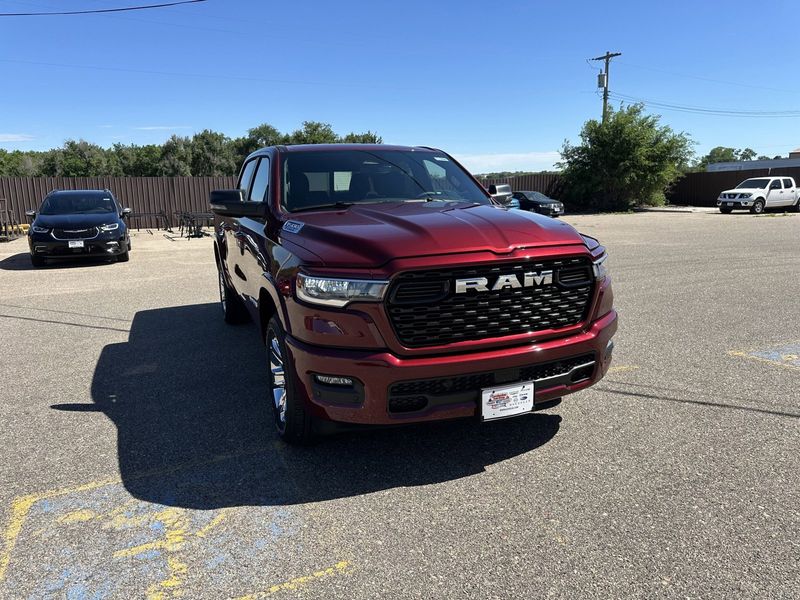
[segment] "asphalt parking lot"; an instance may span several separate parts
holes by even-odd
[[[565,219],[608,245],[620,320],[614,367],[603,382],[545,411],[483,426],[469,421],[328,437],[309,449],[288,447],[276,440],[268,420],[262,349],[254,326],[224,326],[219,312],[210,238],[172,241],[142,232],[135,236],[129,264],[73,264],[32,270],[25,240],[0,245],[0,598],[536,598],[540,597],[795,598],[800,582],[800,215],[637,214],[569,217]]]

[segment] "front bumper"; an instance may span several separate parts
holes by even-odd
[[[34,237],[29,235],[28,241],[31,254],[45,258],[67,258],[117,256],[127,250],[127,239],[123,238],[98,238],[86,240],[72,240],[83,242],[83,247],[69,247],[69,241],[54,240],[51,236]]]
[[[717,206],[720,207],[736,209],[737,208],[750,208],[753,204],[753,199],[737,199],[717,198]]]
[[[313,416],[325,420],[348,423],[382,425],[479,416],[480,384],[473,389],[461,387],[441,396],[444,400],[440,402],[427,402],[422,408],[401,412],[390,409],[390,387],[401,382],[420,383],[426,380],[485,381],[486,375],[496,377],[489,385],[512,383],[525,374],[538,373],[534,403],[539,404],[591,386],[604,376],[611,362],[611,340],[617,328],[617,314],[613,310],[589,325],[585,331],[566,337],[516,347],[453,355],[441,355],[429,357],[399,357],[388,351],[362,351],[326,348],[310,345],[288,336],[286,341],[294,368],[293,376],[298,397]],[[315,374],[349,377],[356,380],[355,389],[349,391],[321,385],[314,378]],[[553,375],[550,364],[567,364],[569,373]],[[587,367],[585,358],[591,355],[593,363]]]

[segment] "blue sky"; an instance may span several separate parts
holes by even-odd
[[[387,143],[438,146],[457,156],[474,172],[550,168],[565,138],[575,142],[584,121],[602,112],[596,88],[597,65],[585,60],[610,50],[624,53],[611,66],[611,91],[670,104],[747,111],[800,110],[797,73],[797,0],[750,2],[549,1],[336,1],[210,0],[200,4],[112,15],[0,18],[0,149],[46,149],[78,137],[105,146],[115,143],[160,143],[172,134],[187,135],[208,128],[236,137],[264,121],[288,132],[307,120],[329,121],[337,132],[376,130]],[[800,118],[758,118],[726,117],[650,108],[670,127],[691,134],[700,155],[716,145],[754,148],[759,154],[778,155],[800,146]],[[95,9],[153,3],[158,0],[0,0],[0,12]]]

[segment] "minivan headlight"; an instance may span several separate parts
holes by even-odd
[[[604,254],[597,260],[593,263],[593,267],[596,281],[602,280],[606,278],[609,274],[609,270],[607,262],[608,255]]]
[[[390,282],[384,281],[319,277],[299,273],[297,277],[296,292],[298,298],[310,303],[336,307],[342,307],[353,301],[381,301]]]
[[[45,227],[41,227],[36,225],[32,225],[31,227],[31,231],[35,233],[37,233],[44,234],[49,233],[50,229]]]
[[[108,224],[105,224],[100,226],[100,230],[103,231],[113,231],[117,229],[118,229],[119,225],[118,223],[112,223]]]

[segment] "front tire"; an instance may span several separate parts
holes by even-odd
[[[765,205],[764,200],[758,198],[753,204],[750,210],[751,214],[764,214]]]
[[[294,365],[285,345],[285,334],[279,320],[274,315],[269,322],[265,334],[268,375],[267,398],[271,405],[274,423],[279,436],[287,443],[303,445],[310,443],[314,438],[312,418],[308,415],[296,394],[293,375]]]
[[[789,210],[792,212],[796,212],[794,213],[800,212],[800,199],[798,199],[798,201],[792,206],[791,206]]]
[[[128,262],[130,258],[129,254],[129,250],[126,249],[123,253],[119,254],[116,258],[117,262]]]
[[[720,212],[723,214],[731,214],[733,209],[731,208],[724,207],[720,207]]]

